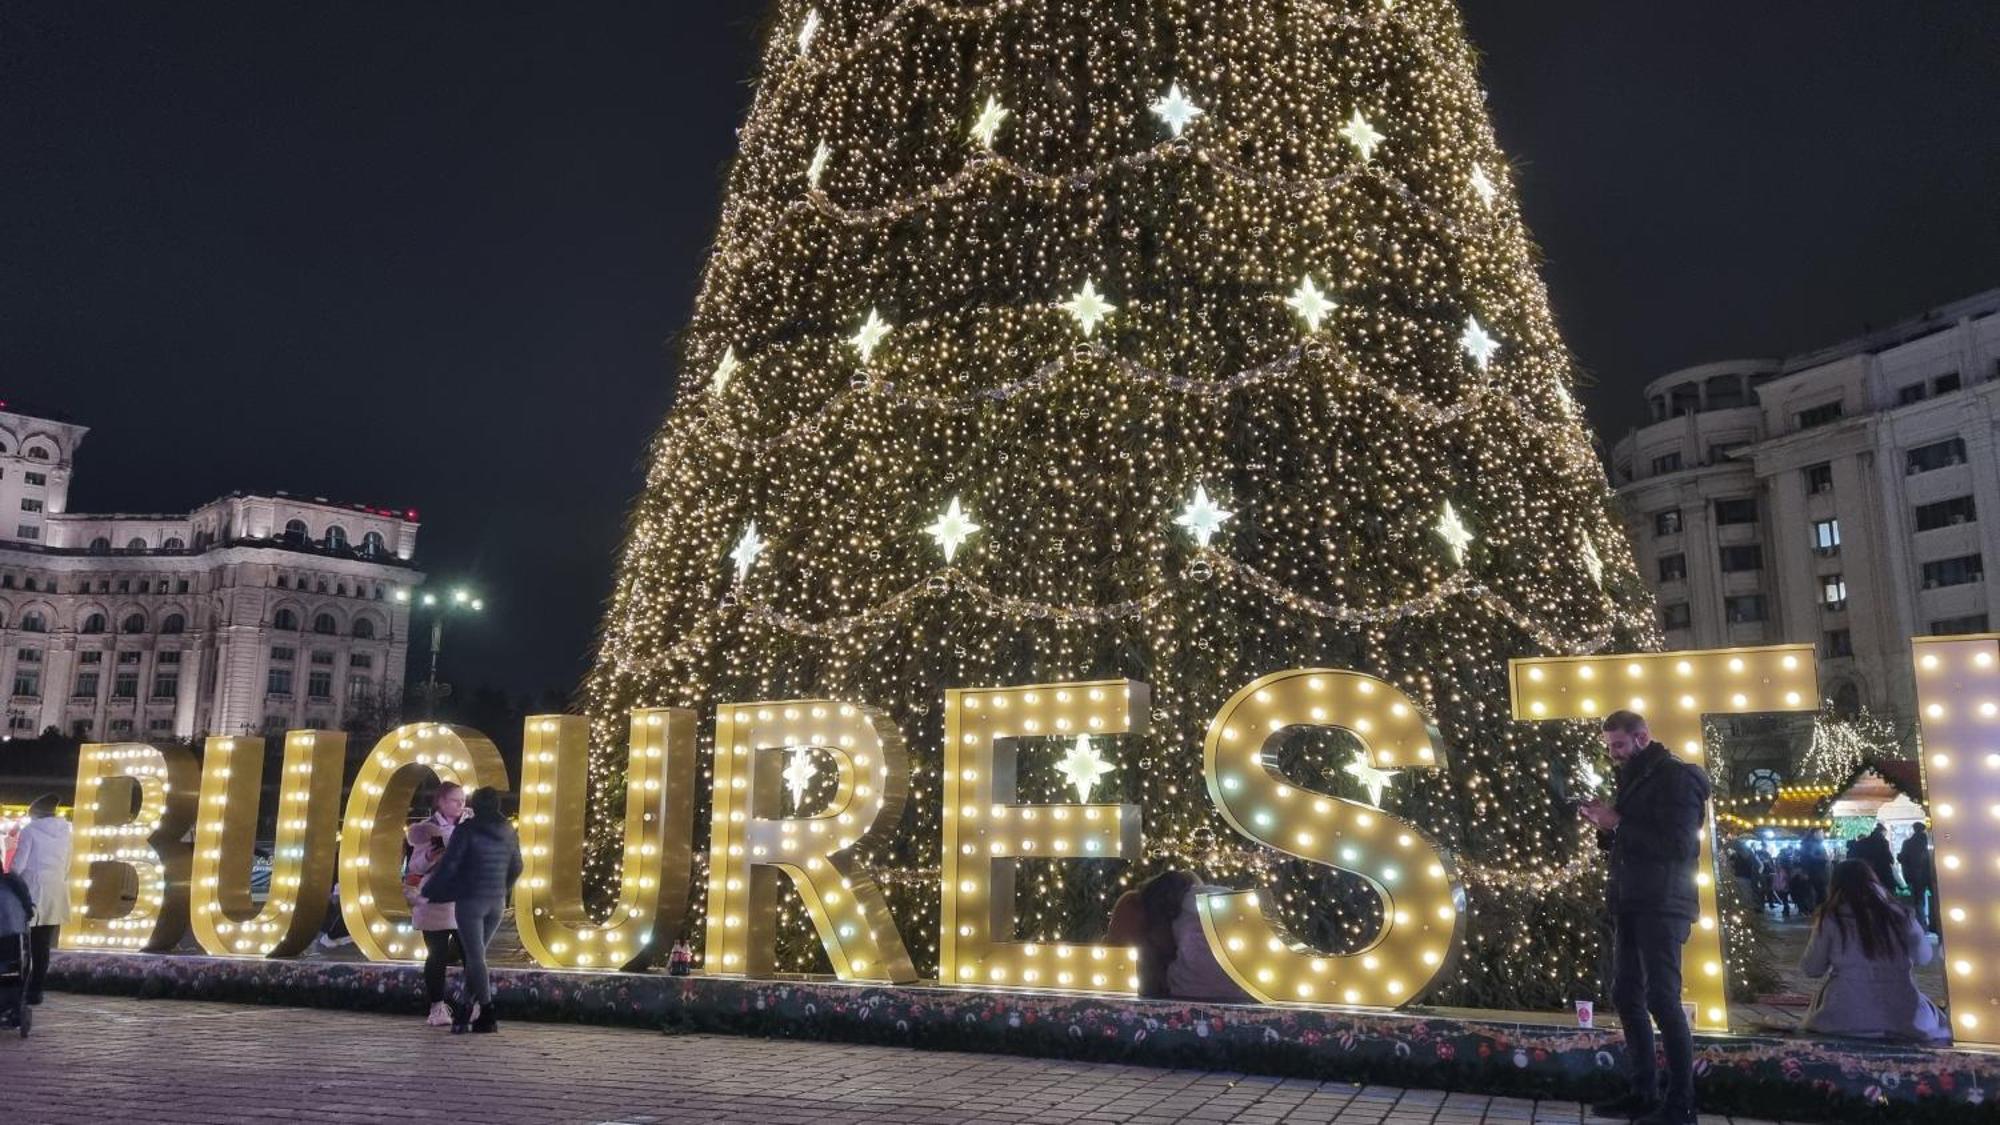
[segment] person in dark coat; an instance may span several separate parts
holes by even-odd
[[[1910,891],[1914,910],[1926,929],[1932,933],[1940,932],[1939,908],[1930,838],[1925,826],[1919,822],[1899,850],[1898,857],[1904,879]]]
[[[497,1032],[485,951],[501,921],[509,895],[524,866],[518,836],[503,815],[499,792],[489,787],[475,790],[467,800],[467,818],[456,827],[444,852],[420,890],[429,903],[453,903],[464,968],[466,997],[454,1014],[452,1031]]]
[[[1827,897],[1831,859],[1828,853],[1822,830],[1815,828],[1808,831],[1799,846],[1799,870],[1804,876],[1803,886],[1797,889],[1802,892],[1795,896],[1797,904],[1802,911],[1812,914]]]
[[[1652,740],[1645,718],[1635,712],[1619,711],[1605,717],[1602,737],[1617,768],[1614,800],[1583,803],[1578,813],[1597,827],[1609,852],[1607,894],[1614,935],[1612,1000],[1624,1030],[1630,1090],[1624,1097],[1592,1107],[1597,1116],[1633,1118],[1645,1125],[1695,1125],[1692,1032],[1682,1004],[1682,949],[1699,914],[1696,877],[1701,857],[1700,836],[1712,787],[1705,770],[1676,758],[1664,745]],[[1664,1095],[1659,1091],[1653,1026],[1656,1022],[1669,1069]]]
[[[1866,863],[1872,870],[1881,888],[1887,893],[1893,894],[1898,884],[1895,874],[1895,860],[1888,840],[1887,827],[1878,822],[1873,831],[1867,835],[1856,840],[1851,847],[1849,858]]]

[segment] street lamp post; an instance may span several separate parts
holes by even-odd
[[[438,680],[438,663],[443,641],[445,619],[450,612],[479,612],[483,610],[483,599],[460,587],[452,590],[448,599],[426,591],[417,598],[417,606],[430,612],[432,619],[428,675],[417,691],[423,700],[423,718],[434,721],[438,705],[451,694],[451,685]],[[409,590],[397,590],[397,600],[407,602],[411,600]]]

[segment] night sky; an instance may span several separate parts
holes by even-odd
[[[447,678],[527,692],[570,687],[583,666],[646,441],[670,403],[672,341],[687,319],[748,87],[763,4],[736,0],[556,3],[14,3],[0,8],[0,398],[53,408],[94,429],[80,452],[73,510],[180,511],[232,489],[262,489],[422,510],[419,560],[436,581],[469,580],[488,597],[488,619],[455,633],[445,658]],[[2000,6],[1990,2],[1465,0],[1503,143],[1511,155],[1564,331],[1597,384],[1582,397],[1607,440],[1637,421],[1641,383],[1690,362],[1809,349],[2000,283]]]

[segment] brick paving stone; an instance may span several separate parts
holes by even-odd
[[[64,995],[52,996],[28,1041],[0,1037],[0,1121],[13,1125],[120,1120],[213,1125],[285,1122],[398,1125],[416,1116],[443,1116],[495,1125],[663,1125],[682,1122],[769,1125],[1417,1125],[1517,1125],[1585,1120],[1578,1105],[1303,1079],[804,1042],[642,1032],[568,1025],[509,1024],[499,1036],[450,1036],[412,1019],[357,1013]],[[1771,1125],[1767,1123],[1705,1118],[1704,1125]]]

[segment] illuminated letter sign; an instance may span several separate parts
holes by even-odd
[[[1293,940],[1265,917],[1256,892],[1202,895],[1199,902],[1204,929],[1221,966],[1250,994],[1266,1002],[1302,1002],[1394,1007],[1408,1002],[1453,963],[1462,940],[1464,894],[1436,843],[1426,833],[1370,805],[1297,788],[1278,773],[1265,748],[1291,727],[1336,727],[1361,741],[1365,769],[1429,769],[1439,765],[1433,730],[1400,690],[1361,673],[1309,669],[1283,672],[1259,679],[1233,696],[1213,719],[1205,741],[1204,774],[1212,800],[1237,832],[1298,858],[1353,873],[1366,880],[1383,902],[1383,927],[1369,947],[1353,954],[1321,954]]]
[[[657,949],[663,931],[676,932],[684,921],[691,873],[691,829],[696,766],[696,716],[685,709],[636,710],[631,716],[619,898],[603,922],[593,921],[585,909],[582,890],[583,840],[587,798],[588,720],[575,716],[536,716],[526,720],[519,822],[525,869],[515,891],[515,917],[523,943],[538,964],[553,968],[629,968],[644,964]]]
[[[946,692],[940,972],[945,982],[1126,992],[1138,989],[1133,951],[1125,947],[1014,941],[1016,863],[1019,858],[1065,859],[1138,858],[1141,853],[1141,810],[1134,804],[1015,805],[1019,737],[1062,738],[1077,757],[1070,776],[1094,781],[1107,770],[1090,739],[1121,733],[1145,733],[1150,690],[1142,683],[1111,681]]]
[[[1706,766],[1702,721],[1704,715],[1816,710],[1817,684],[1812,645],[1790,645],[1715,651],[1518,659],[1511,662],[1513,712],[1515,719],[1596,721],[1613,710],[1628,709],[1646,716],[1653,737],[1690,762]],[[1714,875],[1716,837],[1712,801],[1705,817],[1697,872],[1699,920],[1683,952],[1683,995],[1696,1006],[1699,1029],[1727,1031],[1726,979]]]
[[[80,750],[70,877],[73,893],[84,906],[61,932],[63,949],[170,951],[187,931],[190,849],[183,841],[194,817],[199,768],[191,751],[179,746],[155,747],[144,743],[86,744]]]
[[[191,891],[193,932],[204,950],[213,955],[289,957],[303,951],[321,930],[333,880],[337,815],[347,735],[317,731],[292,731],[286,737],[267,899],[260,910],[252,901],[249,883],[265,760],[263,738],[209,738],[205,745]]]
[[[474,730],[440,724],[405,725],[383,736],[363,763],[351,790],[342,827],[339,868],[341,909],[349,932],[365,956],[376,961],[420,959],[425,948],[410,926],[410,911],[401,886],[407,814],[419,786],[427,776],[473,788],[508,789],[505,767],[495,744]]]
[[[862,705],[822,700],[723,705],[718,711],[714,770],[705,970],[722,975],[768,976],[774,969],[777,878],[781,870],[797,889],[839,979],[904,983],[917,976],[880,888],[855,858],[858,845],[886,843],[893,835],[909,788],[908,767],[902,736],[884,712]],[[817,751],[833,759],[838,779],[830,806],[813,816],[780,817],[785,766]]]
[[[2000,1046],[2000,642],[1998,637],[1975,637],[1921,638],[1914,645],[1924,745],[1924,791],[1934,818],[1935,893],[1939,900],[1955,1043],[1961,1045]]]

